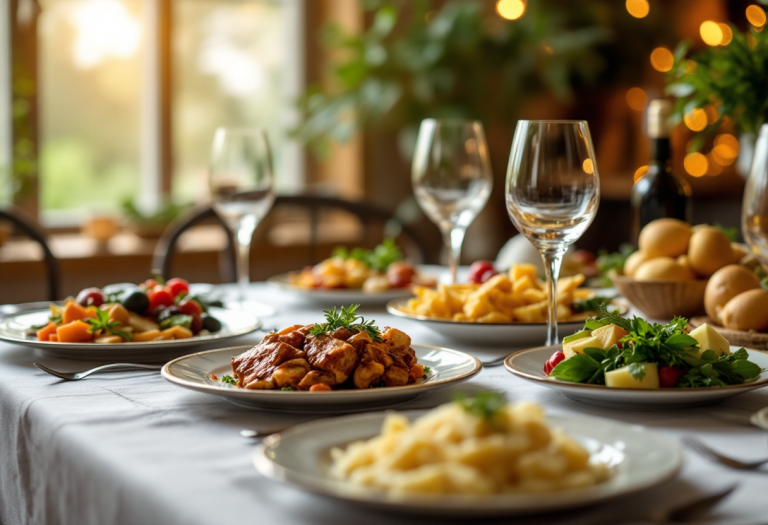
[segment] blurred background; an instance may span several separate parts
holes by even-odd
[[[495,181],[490,202],[468,231],[461,262],[492,258],[515,232],[505,210],[502,189],[512,136],[518,119],[584,119],[589,122],[597,154],[602,196],[597,219],[576,246],[589,250],[615,250],[630,239],[629,197],[634,182],[644,174],[651,153],[644,113],[651,99],[686,95],[666,88],[675,73],[706,84],[711,72],[684,57],[713,48],[738,53],[735,37],[746,31],[747,54],[766,23],[765,11],[753,0],[453,0],[449,1],[301,0],[9,0],[0,5],[0,206],[14,205],[37,224],[61,267],[61,295],[110,282],[140,282],[148,276],[158,237],[173,219],[209,199],[206,180],[213,133],[217,126],[259,126],[268,130],[279,194],[324,195],[371,203],[390,212],[417,231],[427,262],[440,263],[444,254],[436,227],[424,217],[411,195],[410,166],[418,124],[426,117],[478,118],[485,124]],[[739,227],[742,194],[756,126],[721,114],[721,100],[712,100],[695,110],[678,103],[672,143],[675,169],[693,187],[693,221]],[[320,214],[317,242],[309,254],[311,217],[298,209],[274,209],[256,233],[252,249],[251,274],[254,281],[317,261],[339,244],[373,245],[353,219],[341,211]],[[44,299],[44,249],[0,220],[0,304]],[[219,224],[201,224],[182,235],[173,265],[174,273],[191,281],[221,283],[220,254],[228,239]],[[741,79],[737,73],[728,77],[751,93],[756,82],[768,94],[768,77]]]

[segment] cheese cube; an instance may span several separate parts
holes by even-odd
[[[585,348],[595,347],[598,348],[602,348],[600,338],[593,336],[581,338],[563,345],[563,352],[566,358],[571,357],[576,354],[582,354]]]
[[[601,344],[597,347],[608,350],[610,348],[618,342],[622,338],[628,334],[628,332],[615,324],[610,324],[593,331],[591,334],[599,339]]]
[[[642,380],[635,379],[629,372],[629,368],[625,367],[605,373],[605,381],[607,387],[618,388],[645,389],[655,389],[659,388],[658,368],[656,363],[638,363],[644,367],[645,374]]]
[[[712,327],[705,323],[700,326],[688,334],[695,339],[696,339],[699,344],[698,356],[700,357],[703,352],[709,349],[713,350],[719,356],[724,354],[729,356],[730,352],[730,346],[728,341]]]

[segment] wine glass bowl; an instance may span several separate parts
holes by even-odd
[[[466,230],[488,201],[492,188],[493,178],[487,144],[482,124],[478,121],[458,119],[425,119],[420,125],[412,169],[412,181],[416,200],[429,218],[439,227],[448,250],[452,281],[455,282],[461,248]]]
[[[237,266],[240,303],[244,304],[250,279],[249,274],[249,258],[250,246],[254,231],[260,222],[270,209],[275,199],[271,158],[267,137],[263,130],[254,128],[218,128],[215,133],[211,156],[209,183],[213,208],[222,218],[234,235],[237,246]]]
[[[745,241],[748,245],[752,254],[766,271],[768,271],[768,125],[763,125],[756,143],[751,169],[745,186],[742,210],[742,233]]]
[[[557,344],[556,285],[563,254],[571,244],[581,237],[595,217],[599,203],[599,184],[596,160],[588,125],[585,121],[519,121],[514,136],[507,173],[505,194],[508,214],[515,227],[530,240],[542,255],[548,280],[548,345]]]

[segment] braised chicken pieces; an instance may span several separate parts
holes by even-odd
[[[232,359],[233,376],[237,382],[237,386],[249,389],[262,389],[327,390],[334,388],[350,388],[365,389],[374,386],[403,386],[423,377],[423,367],[418,364],[409,336],[399,330],[387,327],[375,339],[367,331],[339,328],[331,333],[312,335],[314,325],[296,325],[268,335],[255,347]]]

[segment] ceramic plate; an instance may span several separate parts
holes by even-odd
[[[646,431],[640,427],[596,418],[549,416],[549,423],[561,428],[595,456],[609,464],[612,474],[609,480],[593,487],[538,494],[516,494],[476,497],[451,495],[430,497],[424,495],[396,499],[371,489],[359,488],[348,483],[332,479],[329,475],[330,459],[329,450],[334,447],[342,447],[353,441],[372,437],[378,434],[386,414],[380,412],[334,418],[297,425],[280,434],[269,437],[258,448],[254,460],[257,471],[268,477],[322,495],[373,508],[430,515],[478,517],[482,516],[535,514],[586,506],[655,486],[675,476],[682,464],[682,453],[677,445],[663,437]],[[426,411],[409,411],[402,413],[412,420]]]
[[[540,344],[546,341],[547,323],[509,323],[501,324],[479,323],[438,319],[406,313],[400,308],[406,305],[409,299],[398,299],[387,303],[387,311],[392,315],[417,322],[444,337],[453,340],[479,345],[497,345],[514,346]],[[559,322],[558,327],[561,333],[572,333],[582,329],[585,320],[568,322]],[[623,315],[626,311],[626,307],[621,306]]]
[[[561,349],[560,345],[535,348],[513,354],[506,359],[505,366],[510,372],[524,379],[555,390],[571,399],[592,405],[610,408],[639,409],[678,408],[710,405],[720,402],[729,397],[766,386],[768,380],[768,353],[756,350],[747,350],[751,360],[764,370],[757,380],[746,384],[723,387],[678,389],[680,388],[647,390],[620,388],[609,388],[605,386],[573,383],[547,378],[543,371],[544,364],[555,351]],[[741,347],[730,346],[733,351]]]
[[[142,342],[129,342],[114,344],[41,342],[34,338],[25,335],[27,329],[31,326],[43,325],[47,322],[50,310],[41,310],[11,315],[0,320],[0,339],[12,343],[34,347],[53,357],[87,360],[130,361],[145,362],[149,361],[162,362],[185,353],[186,349],[203,344],[229,340],[258,330],[262,325],[261,320],[250,313],[232,309],[218,308],[210,308],[210,314],[222,322],[222,329],[216,333],[198,336],[188,339]]]
[[[369,305],[385,304],[394,299],[412,296],[411,288],[392,289],[378,292],[366,292],[360,289],[331,289],[307,288],[294,285],[290,283],[289,274],[285,273],[269,278],[267,282],[282,291],[307,301],[339,306],[352,304]]]
[[[237,404],[250,407],[286,411],[317,413],[323,411],[334,413],[363,408],[390,406],[413,399],[419,394],[467,380],[481,370],[481,363],[475,358],[460,351],[424,345],[412,345],[419,363],[431,369],[427,377],[414,384],[400,387],[373,388],[362,390],[336,390],[328,392],[261,390],[250,390],[226,384],[211,378],[212,374],[219,378],[232,373],[230,362],[233,357],[251,348],[252,346],[234,347],[203,352],[179,358],[166,364],[162,371],[163,377],[169,381],[186,388],[223,397]]]

